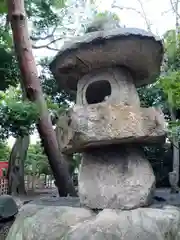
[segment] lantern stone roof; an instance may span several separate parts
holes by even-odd
[[[101,68],[106,68],[116,66],[123,66],[128,68],[132,74],[136,88],[154,82],[159,74],[164,52],[162,41],[151,33],[137,28],[116,28],[112,30],[97,31],[88,33],[83,36],[77,37],[65,43],[57,55],[51,63],[50,68],[61,90],[76,92],[78,80],[83,76],[93,70]]]

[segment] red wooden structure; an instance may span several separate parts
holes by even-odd
[[[8,169],[8,162],[3,161],[5,162],[0,162],[0,177],[5,177]]]

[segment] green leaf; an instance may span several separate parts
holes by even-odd
[[[108,18],[110,18],[114,20],[119,20],[120,22],[120,19],[117,14],[113,13],[109,11],[106,11],[98,13],[95,17],[95,19]]]
[[[176,109],[180,109],[180,72],[178,71],[169,71],[166,76],[164,76],[160,77],[159,85],[163,90],[167,97],[167,100],[171,106],[175,107]]]
[[[8,12],[7,1],[5,0],[0,0],[0,14],[4,14]]]
[[[58,9],[64,8],[66,5],[66,0],[52,0],[52,6]]]
[[[4,40],[5,45],[6,43],[8,47],[11,48],[13,44],[12,35],[10,35],[8,31],[3,31],[5,30],[1,31],[0,30],[1,34],[1,38],[3,42]]]

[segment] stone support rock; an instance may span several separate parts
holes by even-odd
[[[140,208],[128,211],[106,209],[96,214],[87,209],[76,208],[61,206],[47,206],[28,204],[22,208],[7,237],[6,240],[21,240],[19,239],[28,240],[80,240],[102,240],[107,239],[118,240],[122,239],[127,240],[179,240],[180,236],[180,212],[179,208],[171,206],[167,206],[160,209],[156,208]]]
[[[116,209],[132,209],[143,206],[147,206],[151,204],[155,187],[155,177],[151,166],[141,150],[127,145],[123,146],[112,146],[83,153],[83,159],[81,165],[79,179],[79,195],[81,204],[96,209],[103,209],[107,208]]]

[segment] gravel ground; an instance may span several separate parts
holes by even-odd
[[[62,197],[58,197],[57,192],[53,191],[51,192],[42,194],[31,197],[32,196],[27,196],[23,198],[21,198],[21,201],[33,201],[29,203],[31,203],[36,204],[47,205],[62,206],[67,206],[80,207],[80,205],[79,198],[69,197],[66,198]],[[155,196],[152,207],[160,207],[166,204],[171,205],[180,206],[180,193],[176,194],[172,194],[170,193],[170,189],[166,188],[161,188],[163,189],[156,189]]]
[[[18,198],[22,203],[27,202],[40,205],[46,205],[63,206],[67,206],[80,207],[80,205],[79,198],[69,197],[66,198],[62,197],[58,197],[58,195],[56,189],[52,189],[54,190],[42,190],[38,192],[31,194],[26,195],[28,196],[19,196]],[[162,188],[160,189],[156,189],[155,196],[152,207],[160,207],[166,204],[171,205],[180,206],[180,193],[176,194],[172,194],[170,193],[170,189],[166,188]]]

